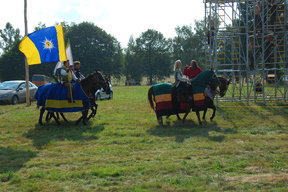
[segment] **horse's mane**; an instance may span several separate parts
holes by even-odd
[[[92,78],[95,73],[97,73],[102,74],[100,72],[96,71],[92,73],[91,73],[86,77],[82,80],[81,81],[81,82],[86,83]]]

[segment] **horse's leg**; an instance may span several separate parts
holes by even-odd
[[[61,116],[65,122],[69,122],[68,121],[64,115],[63,113],[60,113]],[[59,115],[58,114],[58,116],[59,116]],[[58,117],[58,119],[59,119],[59,118]]]
[[[181,119],[178,113],[176,115],[178,120],[182,120]],[[167,115],[166,118],[169,119],[171,115]]]
[[[94,112],[93,116],[94,118],[97,113],[98,105],[98,104],[95,103],[94,108],[95,112]]]
[[[38,122],[40,125],[43,125],[42,121],[43,115],[45,111],[45,107],[42,107],[40,110],[40,112]]]
[[[161,125],[163,125],[163,120],[162,116],[158,115],[157,116],[158,124]]]
[[[86,110],[82,113],[83,119],[82,121],[84,125],[87,125],[87,121],[88,109]]]
[[[46,120],[46,122],[50,121],[52,117],[50,113],[52,112],[47,112],[45,120]]]
[[[91,113],[90,114],[87,118],[88,122],[90,119],[91,118],[94,116],[95,116],[95,110],[92,106],[90,109],[91,109]]]
[[[176,115],[178,120],[182,120],[181,119],[178,113]]]
[[[186,111],[186,112],[182,120],[183,124],[184,122],[186,119],[186,118],[189,113],[189,111]]]
[[[61,124],[59,121],[59,120],[52,111],[51,114],[56,123],[59,125]]]
[[[207,120],[205,120],[207,109],[209,108],[205,108],[203,114],[202,118],[204,122],[205,121]]]
[[[200,116],[200,112],[198,111],[196,111],[196,114],[198,119],[199,125],[202,125],[202,122]]]
[[[90,109],[91,109],[91,113],[88,117],[87,120],[91,119],[89,118],[94,118],[96,116],[98,107],[98,104],[96,104],[95,99],[93,96],[91,103],[92,101],[92,105]]]
[[[77,126],[79,123],[83,118],[83,113],[82,111],[82,115],[75,123]]]
[[[210,107],[213,109],[213,113],[211,117],[210,118],[211,122],[215,116],[216,112],[216,107],[213,103],[213,106]]]
[[[89,121],[90,118],[95,117],[95,116],[97,112],[97,104],[93,104],[95,105],[91,106],[90,110],[91,108],[91,112],[87,119]]]
[[[182,120],[182,122],[184,122],[191,109],[191,105],[189,104],[187,108],[186,112]]]

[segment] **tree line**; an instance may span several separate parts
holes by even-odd
[[[88,74],[96,70],[99,70],[116,78],[119,78],[124,75],[127,82],[139,82],[143,77],[147,77],[148,83],[152,84],[153,82],[164,78],[171,75],[174,62],[179,58],[183,63],[188,65],[192,59],[198,60],[200,65],[204,66],[205,56],[205,51],[204,47],[205,42],[204,21],[196,21],[194,29],[190,26],[186,25],[175,28],[176,32],[176,36],[172,38],[165,38],[161,32],[152,29],[148,29],[135,39],[131,36],[126,49],[122,47],[116,38],[94,24],[89,22],[83,22],[78,24],[72,23],[73,24],[61,23],[64,29],[65,41],[70,40],[74,60],[80,60],[82,65],[81,70],[84,74]],[[24,55],[17,49],[22,38],[20,34],[20,30],[15,28],[8,22],[4,29],[0,29],[0,81],[16,79],[24,79]],[[52,75],[56,63],[47,63],[49,64],[34,65],[30,67],[30,79],[33,74],[43,74],[48,76]],[[45,24],[39,23],[35,30],[38,30],[46,27]]]

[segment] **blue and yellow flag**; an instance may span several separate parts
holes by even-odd
[[[64,35],[62,25],[56,25],[58,26],[54,26],[42,29],[34,32],[28,35],[23,38],[19,45],[19,50],[26,56],[28,65],[40,64],[42,63],[62,61],[68,60],[67,59],[64,40]]]

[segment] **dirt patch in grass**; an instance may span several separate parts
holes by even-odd
[[[236,176],[232,177],[229,177],[225,180],[227,181],[234,182],[249,183],[253,184],[264,183],[274,184],[282,181],[288,184],[288,173],[274,174],[270,173],[266,173],[264,174],[260,174]]]

